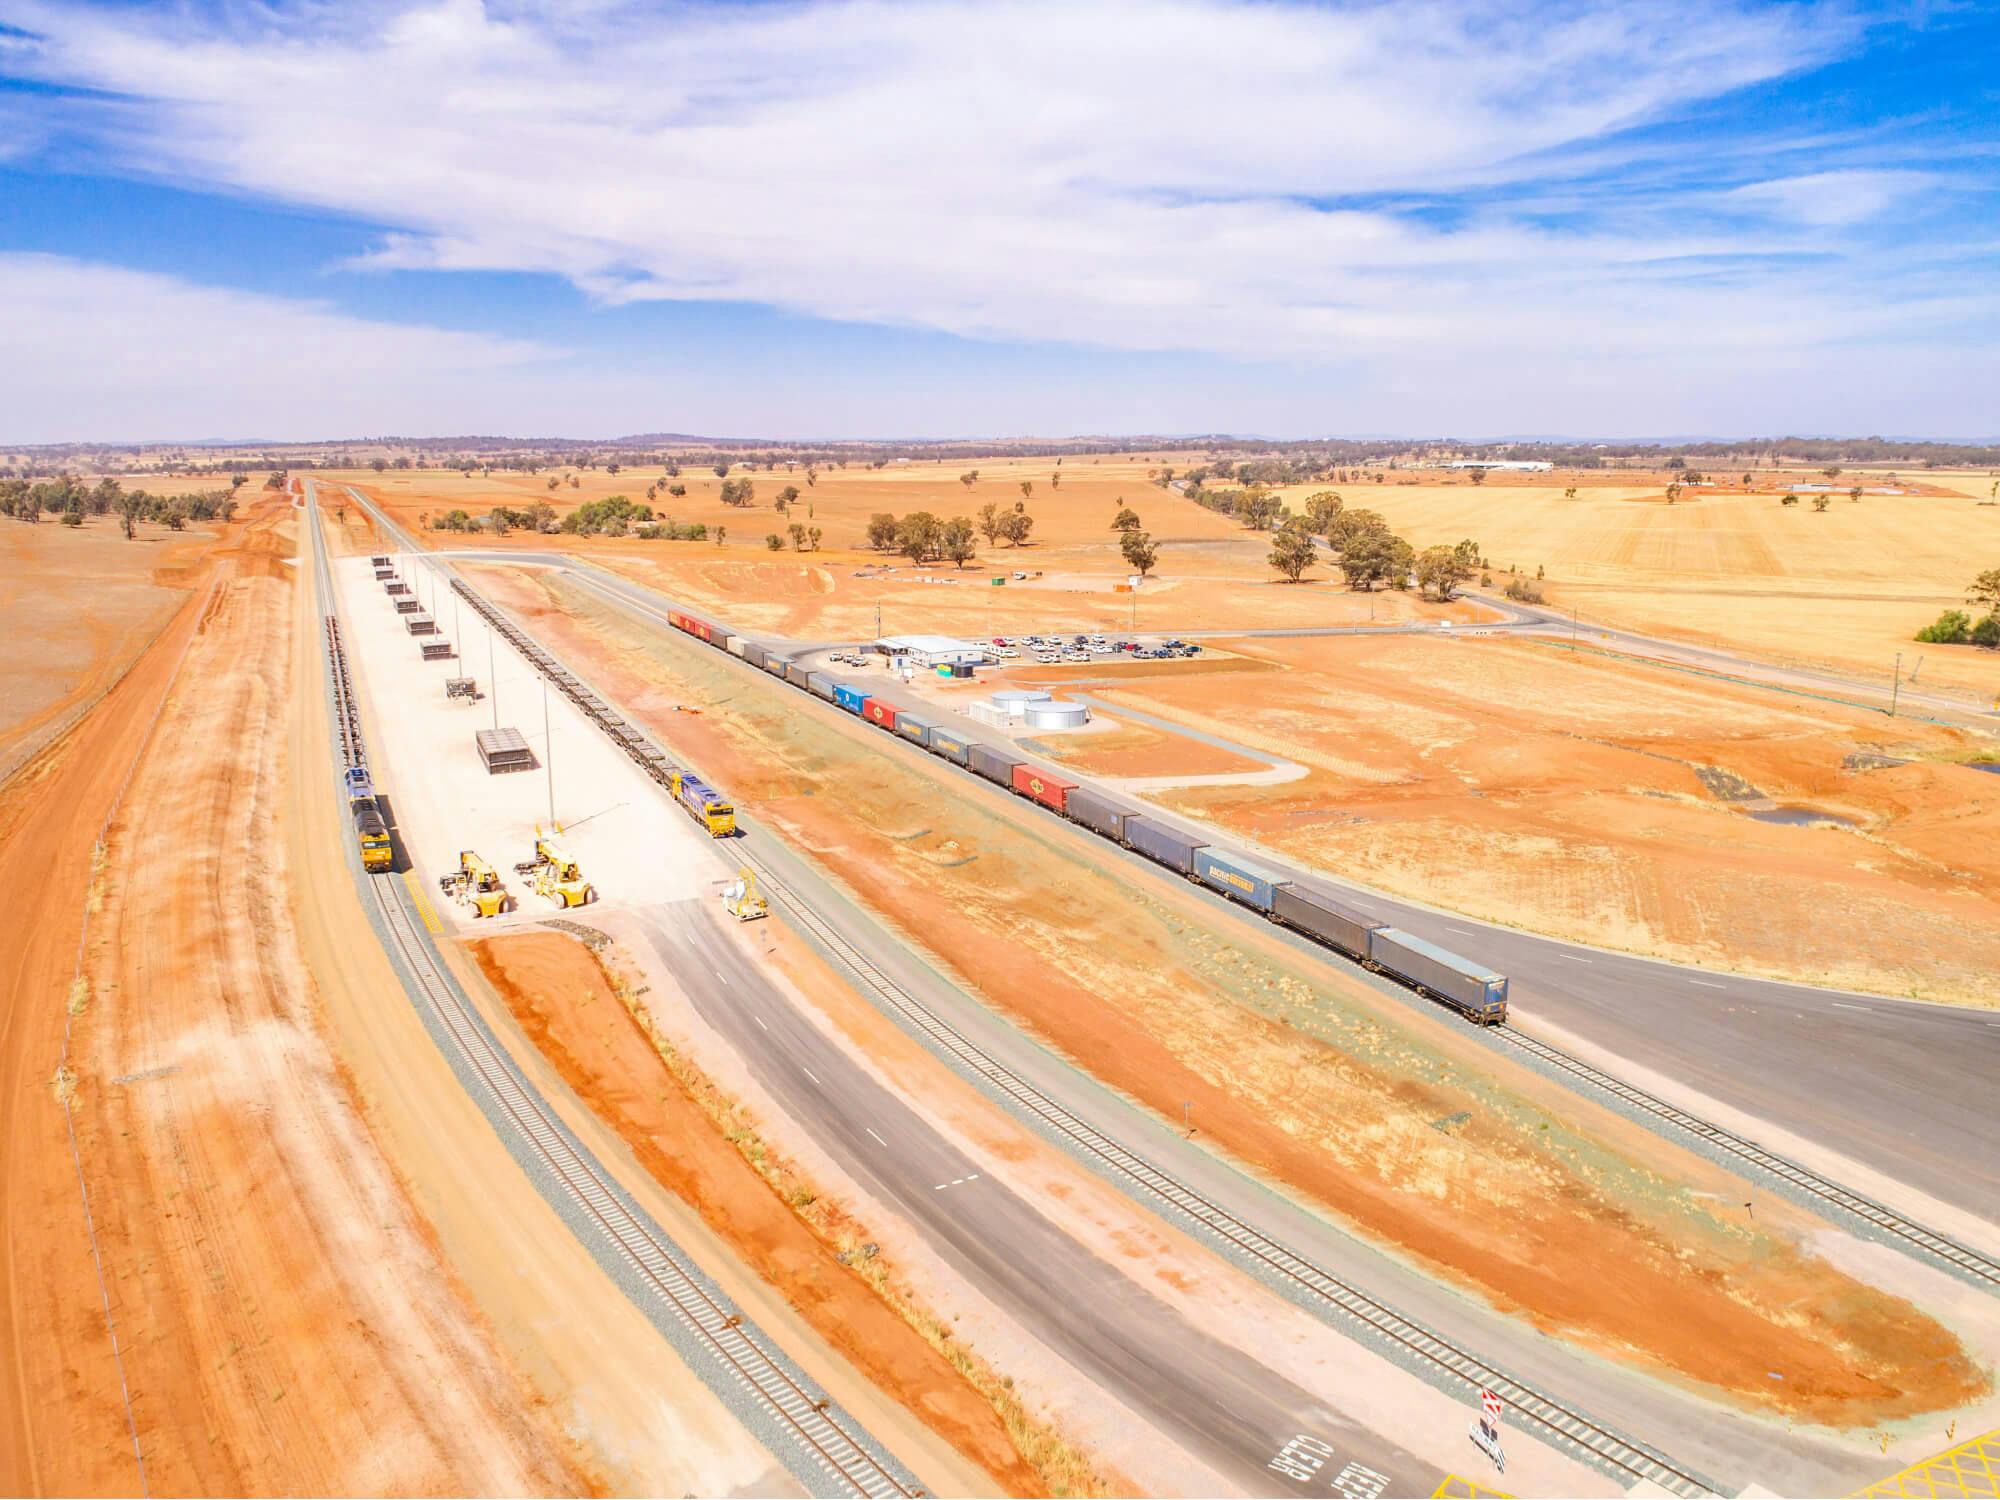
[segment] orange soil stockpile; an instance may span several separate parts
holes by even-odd
[[[472,941],[467,945],[530,1039],[576,1093],[627,1142],[648,1172],[686,1201],[836,1349],[1013,1495],[1039,1493],[1040,1479],[1016,1452],[993,1408],[778,1197],[684,1090],[617,996],[596,955],[573,937],[543,931]]]
[[[1257,933],[1223,932],[1169,885],[1112,872],[1089,837],[999,799],[970,795],[955,773],[885,748],[860,724],[802,709],[796,696],[664,631],[644,631],[567,584],[499,574],[495,591],[675,745],[977,991],[1098,1076],[1176,1119],[1187,1100],[1206,1139],[1329,1205],[1360,1229],[1544,1328],[1756,1406],[1845,1426],[1958,1405],[1987,1386],[1952,1334],[1904,1299],[1864,1286],[1803,1248],[1815,1221],[1785,1209],[1748,1224],[1718,1216],[1735,1180],[1540,1078],[1490,1058],[1447,1025],[1413,1018]],[[698,719],[649,710],[669,702],[728,706]]]

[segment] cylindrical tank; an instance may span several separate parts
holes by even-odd
[[[1027,705],[1024,716],[1027,727],[1043,729],[1071,729],[1080,727],[1089,722],[1089,710],[1084,704],[1062,701]]]

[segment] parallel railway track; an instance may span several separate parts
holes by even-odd
[[[439,966],[404,903],[396,875],[363,876],[374,909],[423,1000],[467,1072],[486,1090],[499,1118],[539,1164],[583,1219],[613,1245],[626,1265],[731,1379],[799,1448],[831,1492],[883,1500],[913,1492],[835,1419],[827,1400],[808,1389],[768,1352],[743,1320],[711,1296],[668,1240],[626,1206],[601,1168],[558,1127],[545,1102],[524,1085]],[[316,507],[308,506],[328,649],[327,674],[344,761],[352,765],[360,747],[359,708],[334,609],[331,576],[319,535]]]
[[[1482,1388],[1495,1390],[1512,1406],[1515,1419],[1558,1448],[1591,1459],[1630,1483],[1647,1482],[1673,1494],[1696,1497],[1718,1492],[1714,1483],[1477,1358],[1269,1237],[1083,1120],[993,1058],[910,993],[792,892],[769,863],[748,844],[737,852],[757,871],[763,889],[801,929],[815,937],[857,978],[951,1059],[1107,1174],[1123,1180],[1170,1218],[1220,1243],[1238,1258],[1251,1261],[1376,1346],[1393,1348],[1442,1377],[1475,1403]],[[643,729],[631,724],[478,592],[454,577],[452,587],[475,612],[564,692],[634,762],[653,774],[668,759]]]

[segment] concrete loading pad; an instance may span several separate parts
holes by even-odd
[[[564,825],[563,840],[604,903],[632,905],[681,900],[713,901],[738,866],[729,842],[712,840],[558,691],[547,693],[548,730],[543,729],[542,679],[502,637],[487,643],[487,626],[467,607],[457,622],[460,649],[476,658],[490,649],[493,666],[479,699],[445,697],[435,667],[412,654],[399,616],[382,608],[367,556],[332,559],[334,585],[367,727],[371,764],[417,886],[442,924],[471,934],[545,920],[555,908],[533,895],[511,867],[532,854],[535,828],[549,826],[551,770],[555,818]],[[475,850],[502,872],[516,908],[505,916],[478,920],[437,896],[438,878],[456,869],[460,849]],[[510,727],[534,762],[528,774],[490,775],[478,749],[476,730]]]

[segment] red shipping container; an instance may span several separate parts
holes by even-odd
[[[706,642],[712,640],[712,627],[706,622],[694,617],[688,617],[686,627],[690,632]]]
[[[1012,783],[1015,790],[1060,811],[1065,809],[1068,793],[1076,788],[1076,783],[1024,764],[1013,767]]]
[[[869,721],[889,730],[896,728],[899,711],[895,706],[879,698],[869,697],[863,701],[863,717]]]
[[[668,616],[670,625],[685,631],[688,627],[687,618],[679,612],[670,610]]]

